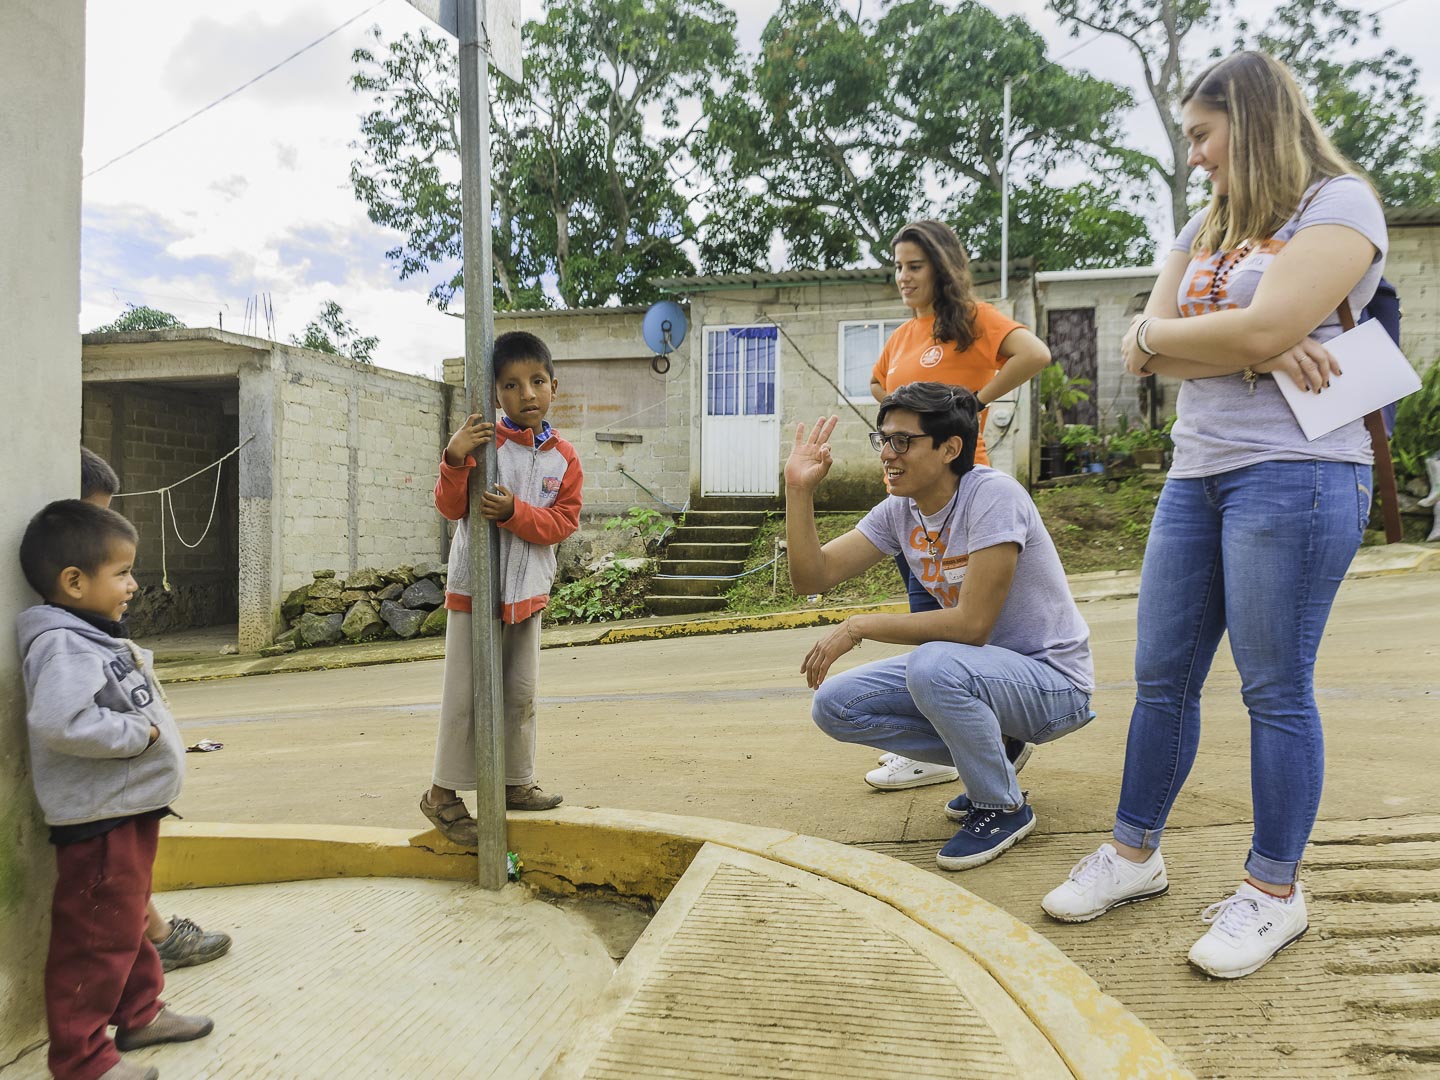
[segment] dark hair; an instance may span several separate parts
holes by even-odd
[[[120,491],[120,481],[115,471],[104,458],[81,445],[80,449],[81,467],[81,498],[86,499],[94,494],[99,493],[113,496]]]
[[[113,544],[118,541],[138,544],[138,534],[131,523],[115,511],[76,499],[51,502],[33,517],[26,528],[20,547],[20,561],[25,578],[35,592],[48,599],[54,594],[60,574],[67,567],[74,566],[89,574],[95,573],[111,556]]]
[[[550,378],[555,378],[554,364],[549,349],[537,335],[523,331],[510,331],[496,337],[493,353],[493,373],[497,383],[506,368],[511,364],[527,361],[537,361],[542,364]]]
[[[962,441],[961,454],[949,464],[956,475],[963,476],[973,468],[978,439],[978,423],[979,403],[972,392],[962,387],[935,382],[915,382],[899,387],[884,398],[878,410],[876,426],[880,427],[888,413],[897,408],[917,413],[922,432],[931,437],[936,448],[950,437],[959,436]]]
[[[962,352],[972,347],[977,338],[975,326],[977,311],[968,256],[961,241],[949,225],[936,219],[921,219],[908,224],[895,235],[891,242],[891,251],[902,242],[917,244],[924,252],[934,275],[934,295],[932,303],[935,312],[934,339],[938,342],[953,342],[957,350]]]

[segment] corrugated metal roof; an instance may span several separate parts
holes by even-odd
[[[702,275],[652,279],[651,284],[666,291],[689,291],[734,288],[781,286],[812,284],[883,283],[890,281],[890,271],[886,267],[854,269],[800,270],[738,274]]]
[[[652,279],[651,284],[663,290],[674,292],[692,292],[731,289],[836,284],[885,284],[891,282],[892,272],[888,266],[859,268],[813,269],[735,274],[702,275]],[[971,262],[971,271],[975,281],[993,281],[999,278],[998,262]],[[1031,276],[1034,272],[1034,260],[1027,258],[1013,261],[1010,268],[1011,279]]]
[[[1386,210],[1387,224],[1401,226],[1415,226],[1440,225],[1440,203],[1433,203],[1428,205],[1397,207]]]
[[[567,317],[591,315],[619,315],[642,314],[648,310],[650,305],[616,305],[579,308],[563,308],[496,310],[494,314],[495,319],[521,319],[551,317]],[[448,316],[464,319],[463,311],[445,311]]]

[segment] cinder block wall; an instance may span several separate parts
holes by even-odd
[[[1400,294],[1402,309],[1402,349],[1410,360],[1424,371],[1440,357],[1440,226],[1396,226],[1392,225],[1389,234],[1390,246],[1385,277],[1395,283]]]
[[[172,491],[174,518],[167,507],[162,519],[160,495],[121,495],[112,506],[134,523],[140,534],[135,577],[143,590],[129,613],[133,632],[139,637],[172,630],[234,622],[237,616],[238,518],[235,458],[220,468],[218,501],[214,469]],[[84,389],[82,441],[86,447],[106,458],[121,478],[122,493],[150,491],[174,483],[221,458],[238,444],[238,422],[233,408],[225,406],[231,387],[208,392],[168,389],[160,386],[115,383],[89,385]],[[169,590],[162,587],[168,570]]]
[[[697,294],[692,300],[694,324],[687,346],[688,361],[694,368],[691,383],[697,424],[701,423],[704,327],[768,324],[771,317],[783,330],[778,342],[780,429],[779,468],[783,469],[797,422],[812,426],[817,417],[834,414],[841,418],[831,442],[835,465],[817,498],[824,507],[856,509],[872,505],[885,495],[877,456],[867,441],[878,407],[872,398],[847,402],[837,390],[840,379],[841,322],[909,318],[909,311],[901,303],[889,281],[870,284],[845,283],[727,290]],[[991,464],[1012,473],[1028,436],[1028,400],[1017,406],[1016,430],[1002,442],[995,424],[996,410],[991,411],[987,440],[998,445]],[[1035,307],[1028,283],[1015,282],[1009,302],[999,302],[997,282],[977,285],[977,296],[1000,306],[1023,324],[1034,327]],[[697,496],[700,488],[699,439],[692,438],[692,485]]]
[[[1083,308],[1094,308],[1097,343],[1097,385],[1088,391],[1096,404],[1101,429],[1111,429],[1117,425],[1121,414],[1125,414],[1131,428],[1144,423],[1138,398],[1139,380],[1126,374],[1120,361],[1120,343],[1130,323],[1137,296],[1148,296],[1154,284],[1155,272],[1146,269],[1132,277],[1049,281],[1042,281],[1037,289],[1043,311]],[[1180,380],[1160,376],[1165,402],[1159,412],[1161,423],[1173,416]]]
[[[333,569],[342,574],[361,567],[382,568],[442,558],[443,523],[434,509],[432,496],[436,467],[449,425],[446,387],[434,381],[277,344],[272,354],[272,369],[279,393],[279,459],[275,465],[281,536],[281,593],[309,581],[316,569]]]
[[[574,444],[585,472],[584,517],[611,516],[637,505],[669,513],[667,505],[684,506],[689,486],[689,450],[692,410],[687,346],[672,356],[670,370],[662,375],[651,367],[652,356],[641,335],[642,310],[621,308],[609,311],[521,313],[497,314],[496,333],[519,329],[539,335],[550,347],[560,388],[549,418],[560,434]],[[463,357],[445,361],[445,379],[456,387],[454,425],[463,417]]]

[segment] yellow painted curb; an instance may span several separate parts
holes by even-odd
[[[523,862],[525,881],[545,890],[563,893],[594,890],[656,901],[664,900],[703,843],[715,843],[807,871],[880,900],[963,950],[1006,990],[1046,1036],[1079,1080],[1190,1076],[1164,1043],[1050,942],[1013,917],[957,885],[877,853],[795,833],[708,819],[630,811],[563,807],[543,815],[509,815],[507,841]],[[474,874],[473,856],[443,842],[433,830],[414,836],[406,830],[334,826],[246,826],[167,821],[155,870],[156,890],[351,876],[433,877],[459,881]]]
[[[599,634],[593,643],[602,644],[726,633],[787,629],[838,623],[853,615],[866,614],[900,614],[909,612],[908,603],[892,602],[878,604],[841,606],[747,615],[716,617],[652,625],[617,627]]]

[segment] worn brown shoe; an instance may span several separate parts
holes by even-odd
[[[563,796],[544,792],[537,783],[506,787],[506,810],[539,811],[551,809],[559,805],[563,800]]]
[[[162,962],[163,971],[168,972],[175,969],[207,963],[225,954],[231,948],[232,940],[229,935],[219,932],[206,932],[190,919],[176,916],[171,919],[172,930],[169,936],[155,945]]]
[[[422,813],[430,820],[445,839],[458,846],[473,848],[477,846],[478,838],[476,821],[467,810],[462,799],[457,797],[437,805],[430,802],[428,790],[419,802]]]
[[[209,1034],[213,1029],[213,1022],[209,1017],[180,1015],[167,1007],[162,1009],[155,1019],[143,1027],[132,1031],[116,1031],[115,1044],[120,1051],[129,1051],[164,1043],[193,1041]]]
[[[159,1076],[158,1069],[154,1067],[144,1068],[122,1060],[101,1075],[97,1080],[158,1080]]]

